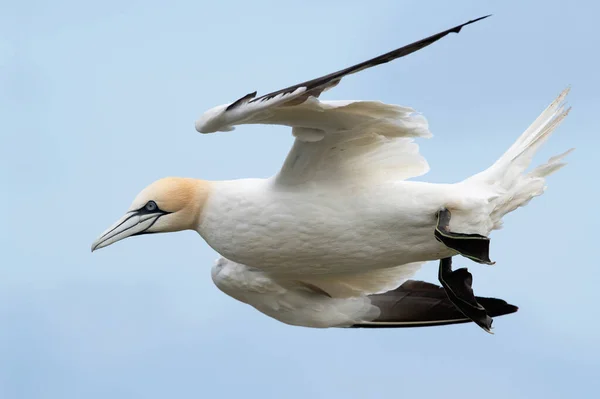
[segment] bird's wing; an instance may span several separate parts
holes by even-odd
[[[369,101],[322,102],[313,97],[302,104],[294,107],[297,114],[310,109],[316,113],[306,120],[322,119],[321,127],[330,122],[345,126],[340,128],[316,129],[312,127],[295,127],[291,130],[296,138],[276,179],[277,183],[283,185],[296,185],[309,182],[343,183],[352,183],[370,181],[402,180],[423,175],[430,169],[426,159],[419,153],[419,146],[412,140],[416,137],[431,137],[426,119],[410,108]]]
[[[452,324],[468,323],[473,321],[464,315],[449,299],[444,288],[433,284],[421,281],[409,280],[396,289],[386,293],[368,296],[372,305],[376,307],[381,311],[378,317],[370,321],[356,323],[351,327],[374,328],[393,328],[438,326]],[[481,297],[476,297],[477,301],[483,306],[490,317],[496,317],[516,312],[519,308],[501,299]]]
[[[431,44],[452,32],[458,33],[462,27],[485,18],[481,17],[366,61],[330,74],[257,97],[255,91],[231,103],[216,107],[204,113],[196,122],[196,130],[202,133],[233,130],[235,125],[250,124],[273,124],[290,126],[296,139],[293,147],[278,177],[280,183],[297,184],[311,180],[345,181],[349,178],[358,179],[367,174],[373,179],[391,176],[396,180],[420,175],[429,170],[426,161],[419,155],[417,145],[411,142],[413,137],[430,137],[425,119],[415,113],[413,109],[371,101],[350,101],[322,102],[317,99],[322,92],[336,86],[343,77],[412,53]],[[380,168],[385,171],[372,176]]]
[[[319,328],[343,326],[349,326],[366,319],[373,320],[379,315],[379,310],[370,304],[370,300],[364,296],[340,299],[334,298],[324,291],[313,285],[299,281],[283,281],[276,279],[261,271],[226,259],[221,257],[212,268],[212,275],[213,281],[220,290],[230,296],[253,307],[264,314],[281,322],[292,325]]]
[[[212,278],[219,289],[234,298],[252,306],[261,312],[281,322],[293,325],[318,328],[341,327],[417,327],[470,322],[449,300],[444,290],[436,285],[412,280],[405,281],[405,277],[415,272],[419,265],[415,264],[406,265],[403,272],[398,271],[401,267],[397,267],[395,272],[389,272],[387,277],[402,279],[394,285],[403,284],[398,287],[384,293],[370,295],[359,292],[359,278],[351,279],[339,279],[338,286],[346,284],[351,286],[350,290],[335,291],[336,284],[333,278],[326,284],[318,284],[314,281],[286,280],[277,279],[259,270],[220,257],[212,270]],[[478,297],[477,300],[487,309],[491,317],[515,312],[517,308],[499,299]],[[377,291],[385,288],[383,280],[385,274],[377,272],[374,278],[365,272],[361,277],[372,282],[363,284],[364,289]],[[325,291],[324,287],[332,289],[332,293]],[[354,294],[348,295],[351,290]]]

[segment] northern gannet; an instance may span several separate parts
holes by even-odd
[[[486,170],[455,184],[436,184],[406,180],[425,174],[430,168],[413,141],[414,137],[431,137],[426,120],[411,108],[374,101],[319,101],[319,94],[337,85],[343,77],[414,52],[465,26],[487,17],[479,18],[349,68],[258,97],[253,93],[205,112],[194,124],[200,133],[226,132],[241,124],[277,124],[291,127],[295,141],[280,171],[273,178],[208,181],[189,178],[165,178],[152,183],[136,197],[126,214],[93,243],[92,251],[131,236],[188,229],[197,231],[221,257],[211,271],[214,283],[224,292],[287,324],[315,327],[384,326],[410,326],[446,324],[472,320],[488,332],[491,327],[491,316],[514,312],[517,308],[501,300],[475,297],[471,288],[471,276],[466,269],[451,270],[451,257],[460,254],[480,263],[493,264],[488,255],[490,231],[501,227],[503,217],[545,191],[545,177],[562,167],[566,151],[526,174],[533,155],[570,111],[563,105],[568,89],[561,93],[494,164]],[[409,280],[425,261],[440,260],[439,279],[444,288]]]

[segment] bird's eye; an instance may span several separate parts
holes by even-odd
[[[145,206],[145,208],[146,210],[151,212],[157,210],[158,206],[157,205],[154,201],[149,201]]]

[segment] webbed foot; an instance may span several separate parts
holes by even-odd
[[[450,231],[449,226],[451,215],[450,211],[446,209],[442,209],[437,214],[438,220],[436,229],[434,234],[437,240],[441,242],[448,247],[458,252],[462,255],[476,262],[490,265],[495,263],[490,260],[489,255],[489,248],[490,238],[477,234],[470,234],[458,233]]]
[[[487,313],[485,308],[477,302],[472,287],[472,275],[468,272],[467,268],[462,268],[452,271],[452,257],[440,259],[438,278],[450,300],[463,314],[474,322],[487,332],[493,334],[491,330],[493,320]]]

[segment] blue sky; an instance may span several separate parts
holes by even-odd
[[[0,16],[0,174],[3,189],[0,201],[5,228],[0,229],[0,398],[196,398],[200,397],[321,398],[405,397],[446,395],[473,398],[591,397],[599,386],[598,262],[595,258],[599,190],[597,171],[600,95],[597,19],[599,5],[582,1],[370,1],[288,2],[262,0],[209,2],[106,1],[88,2],[57,0],[6,3]],[[494,16],[407,58],[349,77],[324,99],[375,99],[414,107],[428,118],[434,138],[419,143],[433,170],[421,179],[437,182],[456,182],[489,166],[568,84],[573,111],[536,158],[535,163],[575,146],[568,166],[550,178],[546,194],[506,218],[504,229],[492,234],[493,268],[456,259],[473,272],[477,294],[501,297],[521,307],[517,314],[496,319],[494,337],[471,325],[409,330],[315,330],[285,326],[222,294],[212,284],[209,271],[217,255],[193,232],[146,236],[125,241],[91,255],[91,241],[126,210],[134,196],[149,183],[166,175],[217,179],[270,176],[278,169],[293,139],[285,127],[247,126],[230,133],[203,136],[193,131],[195,118],[212,106],[232,101],[251,91],[265,92],[328,73],[490,12]],[[430,262],[417,277],[436,282],[436,265]]]

